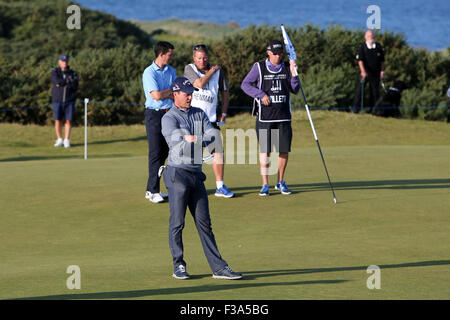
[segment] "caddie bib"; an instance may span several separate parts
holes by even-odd
[[[260,77],[259,85],[261,90],[265,92],[269,97],[272,103],[268,106],[263,105],[260,99],[255,99],[258,109],[258,119],[262,122],[276,122],[291,121],[290,90],[290,78],[291,76],[289,70],[284,62],[281,69],[277,72],[272,72],[266,65],[266,61],[257,63]]]
[[[192,100],[191,105],[198,108],[202,109],[206,114],[211,122],[217,122],[217,106],[218,102],[219,82],[220,71],[216,71],[205,86],[204,88],[199,88],[199,91],[194,91],[192,95]],[[201,73],[194,64],[189,64],[199,77],[204,77],[206,74]]]

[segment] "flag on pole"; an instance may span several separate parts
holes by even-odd
[[[287,54],[288,54],[289,60],[296,61],[297,58],[295,50],[288,36],[283,24],[281,24],[281,29],[285,46]],[[295,70],[296,72],[295,76],[297,76],[298,75],[297,70]]]
[[[337,199],[334,192],[325,162],[323,155],[317,135],[315,129],[311,116],[304,92],[302,87],[300,83],[300,89],[305,103],[305,107],[315,139],[321,156],[322,161],[328,180],[334,199],[334,203],[337,204]],[[294,48],[287,34],[282,23],[281,28],[284,42],[289,59],[295,63],[296,59],[296,53]],[[294,72],[295,70],[295,75],[293,76],[298,76],[298,72],[295,64]]]

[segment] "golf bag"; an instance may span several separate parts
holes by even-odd
[[[373,109],[372,110],[372,114],[377,116],[388,117],[393,117],[397,118],[401,116],[399,109],[400,102],[402,93],[402,91],[406,89],[405,83],[401,81],[395,81],[393,86],[389,88],[387,92],[386,92],[377,100]]]

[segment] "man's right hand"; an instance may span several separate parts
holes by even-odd
[[[267,95],[267,93],[261,100],[261,102],[264,104],[262,105],[269,106],[271,103],[270,99]]]
[[[190,143],[195,143],[196,141],[196,136],[194,135],[184,135],[184,140]]]
[[[195,80],[193,83],[194,86],[200,88],[204,88],[214,74],[217,70],[221,69],[222,68],[218,65],[212,65],[205,75],[204,77],[200,77],[196,79]]]
[[[220,69],[220,66],[218,65],[212,65],[210,69],[211,70],[213,70],[213,73]]]
[[[215,72],[221,69],[222,68],[218,65],[212,65],[208,71],[209,75],[207,73],[207,81],[205,81],[204,85],[206,85],[206,84]]]
[[[367,73],[365,71],[361,71],[361,79],[363,80],[367,77]]]

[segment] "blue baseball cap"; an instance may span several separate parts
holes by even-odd
[[[187,78],[183,77],[177,77],[173,82],[171,85],[171,90],[172,92],[176,92],[181,91],[188,94],[192,94],[194,91],[198,91],[199,89],[194,87],[190,81]]]
[[[69,61],[69,56],[66,54],[61,54],[59,58],[59,60],[67,62]]]

